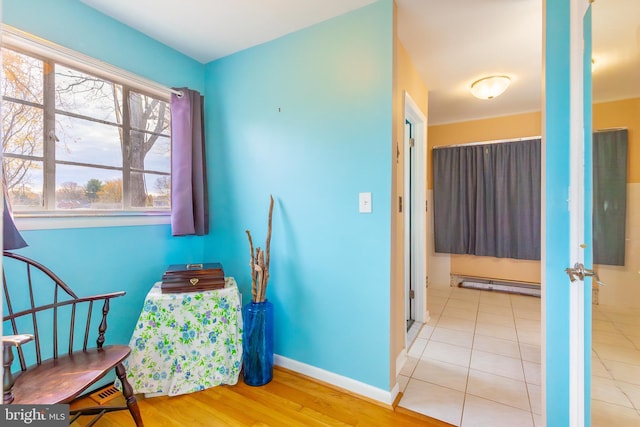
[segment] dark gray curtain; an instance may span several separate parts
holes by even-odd
[[[185,235],[203,235],[208,234],[209,226],[209,213],[204,132],[203,107],[204,98],[196,91],[181,87],[182,97],[172,93],[171,102],[172,171],[171,177],[172,235],[176,236]]]
[[[619,130],[595,132],[593,138],[593,256],[595,264],[620,265],[625,265],[625,238],[627,171],[627,152],[628,130]]]
[[[442,253],[467,254],[507,258],[540,260],[540,194],[541,172],[540,139],[522,141],[479,145],[438,148],[433,150],[434,200],[434,225],[435,251]]]

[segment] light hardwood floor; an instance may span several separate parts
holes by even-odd
[[[269,384],[259,387],[251,387],[244,384],[241,377],[236,385],[215,387],[199,392],[179,396],[146,398],[137,396],[145,427],[184,426],[270,426],[274,427],[305,426],[385,426],[412,427],[416,426],[447,427],[451,425],[402,408],[393,408],[359,397],[337,388],[276,366],[274,370],[274,378]],[[133,421],[127,410],[107,414],[97,423],[97,427],[134,426]],[[90,418],[76,420],[72,425],[78,427],[86,425]],[[93,406],[90,399],[80,399],[76,405]],[[117,399],[109,404],[120,404]]]

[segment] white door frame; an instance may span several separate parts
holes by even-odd
[[[570,155],[571,160],[569,204],[570,218],[570,253],[571,267],[577,263],[585,264],[584,250],[580,247],[585,243],[585,199],[584,142],[585,138],[583,53],[584,23],[584,16],[590,4],[587,0],[574,0],[571,5],[570,19],[571,23],[571,87],[570,112],[571,120]],[[570,403],[570,426],[585,426],[585,297],[586,287],[591,284],[591,280],[585,280],[580,283],[569,284],[571,290],[570,301]]]
[[[404,221],[404,246],[405,250],[404,265],[405,284],[404,288],[405,316],[407,307],[406,282],[409,276],[409,269],[413,265],[413,275],[415,279],[415,322],[426,323],[429,317],[426,307],[426,192],[426,176],[427,172],[426,151],[426,117],[408,93],[404,91],[404,118],[413,125],[414,135],[414,148],[415,160],[413,164],[413,176],[412,185],[415,203],[411,204],[412,212],[407,209],[403,209]],[[411,170],[407,167],[410,151],[407,145],[408,136],[403,134],[404,166],[404,191],[403,198],[405,207],[410,196],[407,192]],[[408,226],[409,222],[409,215],[413,215],[412,224],[413,239],[410,239]],[[410,263],[408,246],[413,240],[413,263]]]

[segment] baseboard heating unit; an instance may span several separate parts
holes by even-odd
[[[455,282],[453,279],[451,284],[456,283],[458,287],[476,289],[488,290],[518,294],[540,297],[541,293],[540,285],[538,284],[511,281],[497,280],[486,278],[463,277],[457,276]]]

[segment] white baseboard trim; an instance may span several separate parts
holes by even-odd
[[[381,402],[385,404],[392,405],[399,391],[399,386],[397,382],[391,391],[386,391],[362,382],[330,372],[277,354],[274,357],[274,364],[299,373],[319,380],[365,397]]]

